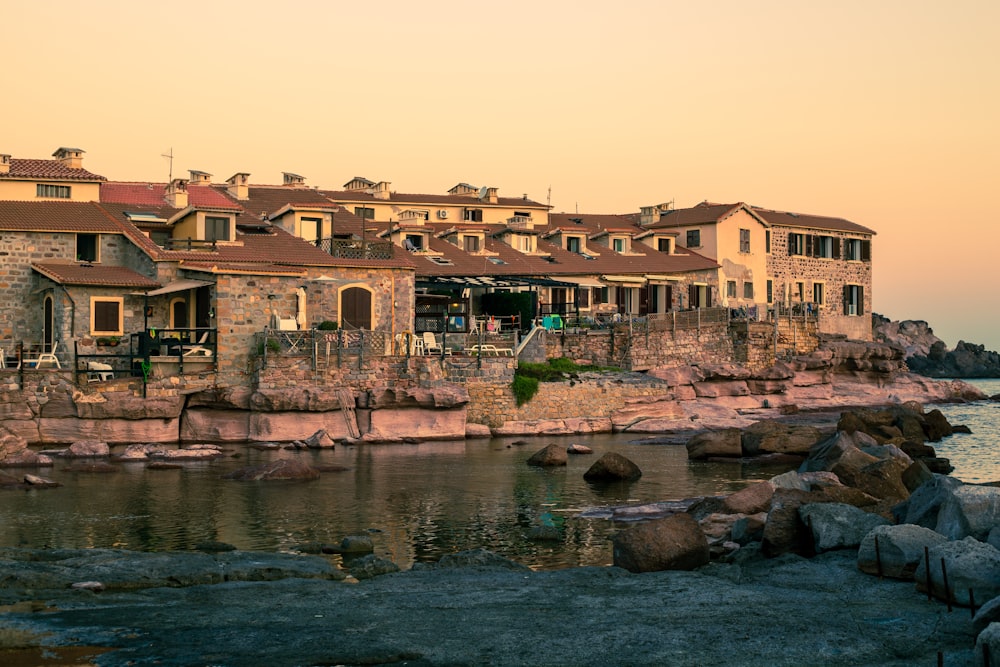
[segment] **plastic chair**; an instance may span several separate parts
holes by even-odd
[[[59,341],[54,341],[50,351],[39,353],[36,358],[24,358],[23,363],[27,368],[39,368],[44,364],[54,364],[56,368],[61,369],[61,365],[55,354],[59,346]]]
[[[114,378],[114,374],[112,366],[105,363],[90,361],[87,366],[88,368],[88,382],[106,381]]]
[[[210,357],[213,353],[212,350],[203,346],[207,341],[209,334],[206,330],[199,339],[195,345],[183,346],[183,357],[200,356]]]
[[[441,345],[438,341],[434,333],[426,330],[422,335],[423,339],[423,349],[425,353],[429,354],[434,352],[439,353],[442,351]]]

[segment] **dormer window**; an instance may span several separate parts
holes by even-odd
[[[511,236],[511,244],[515,249],[525,253],[530,253],[535,251],[535,240],[534,236],[526,235],[516,234]]]
[[[566,250],[570,252],[576,253],[580,253],[582,250],[582,245],[580,237],[573,236],[566,238]]]
[[[478,252],[480,249],[480,237],[475,235],[463,235],[463,247],[466,252]]]
[[[464,212],[464,220],[468,222],[483,222],[483,213],[482,209],[475,209],[467,208]]]
[[[205,241],[230,241],[230,217],[205,216]]]
[[[424,238],[422,234],[409,234],[404,237],[403,244],[404,249],[410,252],[417,252],[423,250]]]
[[[322,218],[303,217],[300,221],[299,237],[311,243],[319,240],[322,236]]]
[[[625,237],[616,237],[612,239],[612,247],[615,252],[620,253],[625,253],[627,245]]]
[[[672,239],[668,238],[657,238],[657,250],[664,253],[668,254],[672,254]]]
[[[76,236],[76,261],[91,263],[99,261],[99,235],[95,234],[78,233]]]

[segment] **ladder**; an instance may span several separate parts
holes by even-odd
[[[344,417],[349,435],[355,439],[360,438],[361,436],[357,420],[355,399],[353,393],[345,389],[339,389],[336,392],[342,413]]]

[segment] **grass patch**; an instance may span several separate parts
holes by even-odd
[[[579,365],[567,357],[550,359],[545,363],[520,362],[516,370],[512,388],[516,398],[518,407],[525,404],[537,393],[539,382],[559,382],[577,378],[577,373],[598,371],[621,370],[591,365]]]
[[[537,393],[539,386],[539,381],[537,378],[516,374],[512,383],[512,389],[516,399],[516,403],[518,407],[522,406],[529,401]]]

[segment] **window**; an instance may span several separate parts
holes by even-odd
[[[614,251],[618,253],[624,253],[626,245],[624,238],[613,238],[612,241],[612,246]]]
[[[863,287],[859,285],[844,285],[843,308],[844,315],[855,316],[859,316],[864,314],[864,310]]]
[[[513,235],[511,242],[512,247],[522,252],[534,252],[534,238],[535,237],[517,234],[519,235]]]
[[[686,234],[686,245],[690,248],[697,247],[701,246],[700,234],[700,230],[688,230]]]
[[[76,260],[83,262],[95,262],[99,261],[98,248],[99,250],[99,236],[96,234],[83,234],[81,233],[76,235]]]
[[[465,209],[464,214],[464,220],[470,222],[483,222],[483,211],[480,209]]]
[[[209,216],[205,218],[205,241],[229,241],[230,219],[227,217],[217,217]]]
[[[813,256],[823,258],[838,259],[840,252],[840,240],[829,236],[815,236],[813,239]]]
[[[594,304],[600,304],[609,303],[609,288],[605,286],[606,287],[596,287],[592,288],[592,300]]]
[[[750,253],[750,229],[739,229],[740,243],[740,253]]]
[[[38,184],[36,186],[36,196],[40,197],[48,198],[71,199],[71,186],[56,185]]]
[[[789,255],[803,255],[807,254],[806,247],[806,235],[798,233],[788,233],[788,245]]]
[[[479,238],[480,237],[476,236],[467,235],[463,237],[464,249],[467,252],[479,252]]]
[[[566,249],[570,252],[577,253],[581,253],[581,239],[578,237],[566,237]]]
[[[814,304],[819,305],[823,305],[825,302],[824,298],[825,296],[825,284],[821,282],[813,282],[813,296],[812,300]]]
[[[743,283],[743,298],[748,299],[754,299],[754,287],[752,282],[748,281]]]
[[[375,209],[370,207],[355,207],[354,214],[359,217],[366,220],[373,220],[375,217]]]
[[[769,254],[771,253],[771,230],[765,230],[765,252]]]
[[[300,222],[300,237],[310,242],[315,242],[321,238],[321,234],[322,220],[318,218],[307,218],[303,217]]]
[[[773,281],[769,279],[766,282],[766,300],[768,304],[773,303]]]
[[[871,242],[867,240],[857,239],[848,239],[844,241],[845,259],[849,261],[870,261],[871,249]]]
[[[403,246],[407,251],[413,252],[423,250],[423,235],[417,234],[411,234],[404,237]]]
[[[671,253],[671,239],[667,238],[661,238],[657,240],[657,247],[658,251],[663,252],[669,254]]]
[[[735,298],[737,290],[736,285],[736,280],[727,281],[727,298]]]
[[[575,291],[576,307],[586,309],[590,307],[590,290],[586,288],[576,288]]]
[[[123,297],[91,297],[91,333],[95,335],[121,335],[123,331]]]

